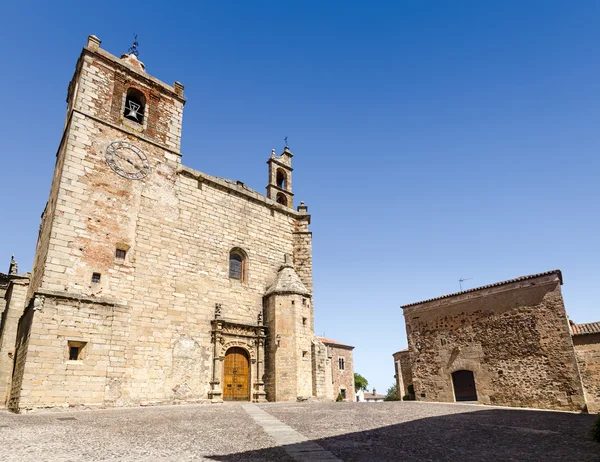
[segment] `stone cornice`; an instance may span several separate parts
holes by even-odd
[[[276,157],[270,157],[268,161],[266,163],[268,164],[272,162],[290,171],[290,172],[293,171],[293,168],[289,165],[286,164],[280,160]]]
[[[481,287],[424,301],[402,306],[405,314],[420,311],[426,311],[467,301],[484,298],[489,296],[535,286],[540,286],[554,284],[558,283],[562,285],[562,277],[559,270],[518,278],[511,280]]]
[[[167,151],[180,157],[182,156],[181,152],[172,149],[148,138],[142,134],[136,131],[128,129],[126,126],[119,126],[108,121],[93,115],[85,111],[73,108],[71,115],[75,112],[112,128],[140,139],[161,149]],[[67,130],[65,127],[65,134]]]
[[[71,293],[67,293],[45,289],[38,289],[33,295],[41,295],[46,297],[63,299],[85,303],[95,304],[109,306],[114,306],[125,307],[126,305],[117,302],[116,300],[103,297],[94,297]]]
[[[86,54],[97,57],[110,64],[117,67],[121,70],[131,74],[137,79],[144,81],[148,85],[158,87],[170,96],[185,104],[186,99],[178,94],[173,87],[148,74],[149,73],[142,72],[127,64],[123,60],[101,48],[97,50],[92,50],[88,47],[84,47],[81,54],[80,59]]]
[[[240,184],[233,184],[223,179],[217,178],[203,173],[181,164],[178,168],[177,173],[184,175],[197,180],[203,183],[207,183],[222,189],[236,193],[253,201],[264,205],[269,208],[291,216],[299,220],[310,219],[310,215],[300,213],[273,200],[268,198],[261,194]]]

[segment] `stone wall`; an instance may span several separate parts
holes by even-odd
[[[488,404],[571,410],[581,410],[585,404],[560,287],[562,282],[560,272],[549,272],[494,285],[403,307],[412,364],[413,383],[417,399],[427,401],[455,401],[451,373],[460,370],[474,371],[478,401]]]
[[[408,349],[402,350],[393,354],[395,366],[395,372],[396,384],[398,392],[398,398],[401,399],[406,395],[410,395],[409,390],[409,386],[411,386],[413,381],[412,376],[412,371],[409,351]]]
[[[263,295],[276,276],[285,254],[291,254],[306,287],[312,287],[310,215],[280,205],[240,183],[213,177],[181,165],[179,149],[183,100],[180,87],[165,85],[93,45],[82,52],[69,93],[70,112],[58,156],[49,203],[43,217],[30,295],[45,295],[45,309],[28,313],[21,323],[20,353],[12,395],[13,410],[64,405],[66,397],[74,404],[134,405],[146,402],[173,402],[181,399],[180,389],[186,389],[185,400],[208,399],[213,365],[211,326],[216,302],[222,305],[222,319],[254,326],[263,308]],[[115,140],[125,140],[142,149],[150,161],[150,173],[142,180],[130,180],[114,173],[105,160],[106,147]],[[311,335],[299,338],[291,364],[304,375],[296,392],[311,393]],[[132,85],[146,95],[147,111],[143,127],[122,118],[125,90]],[[229,279],[229,252],[237,247],[246,253],[244,281]],[[86,341],[88,354],[81,363],[71,364],[65,360],[65,341]],[[308,300],[305,331],[313,330],[312,301]],[[116,258],[116,248],[126,250],[126,258]],[[100,274],[98,283],[91,280],[94,273]],[[72,374],[82,378],[78,381],[67,379]],[[302,316],[294,316],[294,323],[301,322]],[[297,357],[307,350],[305,360]]]
[[[4,406],[8,399],[12,374],[14,359],[14,352],[17,335],[19,319],[24,311],[29,281],[29,278],[20,278],[16,279],[12,279],[5,294],[4,300],[0,300],[0,303],[5,302],[5,308],[0,317],[0,407]]]
[[[352,355],[353,347],[344,346],[335,344],[326,344],[329,349],[329,354],[331,358],[333,393],[334,394],[333,398],[336,399],[341,390],[345,390],[345,397],[344,401],[355,401],[354,378],[353,353]],[[344,368],[340,369],[340,359],[344,359]]]
[[[592,413],[596,413],[600,412],[600,334],[590,334],[588,335],[577,335],[573,336],[573,342],[583,386],[585,393],[588,412]]]

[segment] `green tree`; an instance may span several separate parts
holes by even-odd
[[[384,401],[399,401],[400,399],[398,395],[397,384],[395,383],[390,387],[388,388]]]
[[[354,373],[354,378],[355,392],[357,392],[361,390],[366,391],[368,386],[368,380],[361,375],[357,373]]]

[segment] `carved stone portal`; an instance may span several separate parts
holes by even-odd
[[[209,396],[213,403],[223,402],[222,384],[223,380],[223,365],[227,351],[231,348],[236,347],[242,348],[247,352],[250,360],[251,401],[256,402],[266,402],[266,393],[264,389],[264,348],[266,336],[266,328],[260,324],[256,325],[249,325],[230,322],[217,318],[212,321],[213,365],[212,379],[210,383],[211,389]]]

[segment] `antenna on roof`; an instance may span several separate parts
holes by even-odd
[[[460,278],[459,281],[460,291],[463,291],[462,283],[467,280],[475,279],[471,277],[468,278]]]

